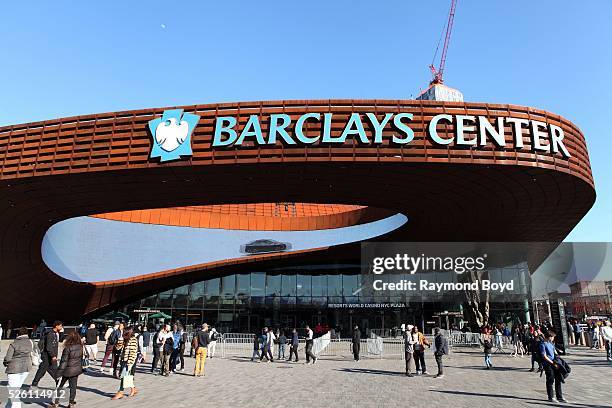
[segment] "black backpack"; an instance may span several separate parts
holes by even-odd
[[[115,329],[117,330],[113,330],[113,331],[109,337],[108,342],[108,344],[113,345],[117,344],[117,343],[119,339],[120,333],[119,329]]]

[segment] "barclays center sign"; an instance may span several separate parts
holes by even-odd
[[[331,145],[344,143],[352,139],[363,145],[382,145],[386,139],[393,145],[408,145],[414,140],[413,113],[393,113],[377,114],[370,112],[354,112],[347,115],[319,112],[308,112],[294,119],[289,114],[250,115],[245,125],[240,128],[237,116],[219,116],[215,118],[211,147],[215,149],[227,149],[247,143],[263,146],[279,143],[289,146],[305,146],[317,144]],[[564,132],[559,126],[536,120],[505,116],[495,117],[493,121],[486,116],[451,114],[444,113],[433,116],[426,124],[427,134],[433,144],[441,146],[460,146],[477,149],[489,146],[499,149],[507,148],[559,155],[568,159],[570,155],[564,143]],[[153,141],[150,158],[160,158],[161,162],[192,156],[191,136],[200,118],[196,114],[184,113],[182,109],[165,110],[162,117],[151,120],[149,126]],[[320,130],[314,133],[306,130],[310,124]],[[454,132],[440,132],[446,126],[452,126]],[[524,135],[529,138],[530,144],[525,144]],[[332,124],[335,129],[341,128],[342,132],[332,131]]]

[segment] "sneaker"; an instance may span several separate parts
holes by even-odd
[[[553,398],[549,398],[548,401],[552,403],[558,403],[559,401],[557,399]]]
[[[428,375],[429,373],[427,371],[423,371],[422,374],[424,375]]]
[[[410,377],[414,377],[414,375],[410,373],[405,373],[405,376]]]
[[[563,398],[559,398],[558,401],[558,402],[563,403],[568,403],[568,402],[567,400]]]
[[[434,378],[444,378],[444,375],[442,374],[437,374],[439,375],[435,375]]]

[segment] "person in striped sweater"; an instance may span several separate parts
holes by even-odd
[[[138,341],[136,336],[132,327],[131,327],[124,331],[122,353],[120,359],[121,368],[120,381],[120,386],[118,392],[111,398],[114,400],[123,398],[125,388],[130,388],[131,390],[128,396],[133,397],[138,393],[134,383],[134,377],[138,352]]]

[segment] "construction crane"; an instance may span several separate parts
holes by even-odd
[[[451,4],[447,23],[445,37],[439,66],[436,70],[434,63],[438,50],[439,46],[439,41],[434,56],[434,60],[429,67],[432,73],[433,77],[431,84],[443,84],[443,77],[447,53],[448,48],[450,41],[455,13],[456,5],[458,0],[451,0]]]

